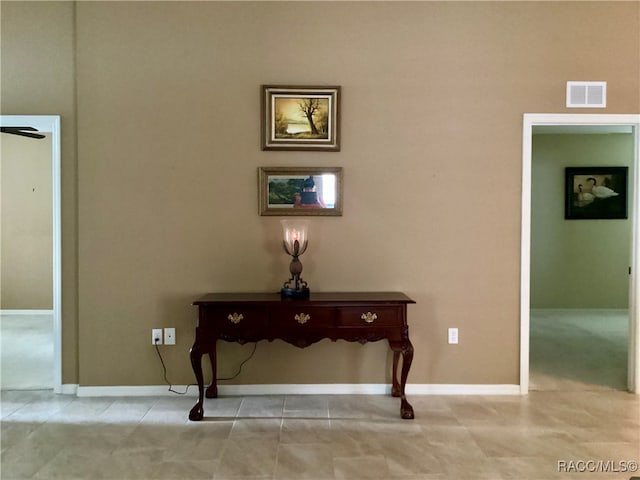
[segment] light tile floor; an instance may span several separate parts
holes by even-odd
[[[399,419],[399,400],[388,396],[275,396],[229,397],[205,400],[205,420],[191,423],[186,417],[195,400],[191,397],[81,398],[57,395],[44,391],[3,391],[2,396],[1,479],[41,479],[269,479],[402,479],[406,480],[487,479],[547,480],[551,479],[630,480],[631,472],[603,473],[570,473],[559,471],[559,462],[610,461],[609,468],[622,469],[622,461],[640,461],[640,397],[622,391],[560,392],[533,392],[526,396],[410,396],[417,418],[412,421]]]

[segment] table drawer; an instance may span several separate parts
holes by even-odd
[[[331,308],[317,308],[300,306],[292,308],[277,308],[270,310],[269,317],[269,322],[271,326],[292,328],[299,327],[314,328],[335,327],[335,311]]]
[[[233,329],[258,328],[266,326],[267,322],[267,314],[266,309],[240,306],[238,307],[227,307],[221,306],[211,307],[201,306],[200,320],[199,326],[208,329],[226,330]]]
[[[343,327],[353,327],[396,326],[400,326],[404,324],[404,319],[402,307],[380,306],[382,307],[372,306],[367,307],[344,307],[337,311],[337,325]]]

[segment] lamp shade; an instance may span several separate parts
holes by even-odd
[[[299,243],[299,248],[303,249],[307,241],[308,235],[309,220],[297,219],[282,219],[281,224],[283,228],[283,239],[286,246],[290,252],[294,252],[294,247],[296,239]]]

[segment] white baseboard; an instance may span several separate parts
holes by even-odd
[[[21,309],[17,310],[5,309],[0,310],[0,315],[53,315],[53,310],[29,309]]]
[[[405,390],[407,395],[521,395],[520,385],[514,384],[407,384]]]
[[[138,396],[168,396],[176,394],[169,391],[168,385],[156,385],[154,386],[78,386],[76,395],[79,397],[98,397],[129,396],[133,397]],[[198,391],[197,386],[191,386],[185,396],[198,396]],[[188,387],[184,385],[175,385],[171,388],[179,392],[184,392]]]
[[[556,312],[559,313],[572,313],[589,312],[610,313],[621,314],[629,312],[629,309],[621,308],[558,308],[530,308],[531,313],[547,313],[552,314]]]
[[[257,385],[218,385],[219,396],[281,395],[380,395],[391,394],[391,384],[259,384]],[[456,384],[406,384],[406,391],[407,395],[520,395],[520,385],[490,385],[476,384],[472,385]],[[64,388],[71,386],[65,385],[62,389],[71,394],[75,394],[79,397],[141,396],[170,396],[175,394],[169,391],[167,385],[151,386],[73,386],[76,388]],[[188,390],[186,385],[175,385],[172,389],[181,392],[187,391],[186,396],[198,396],[198,390],[196,386],[191,386]]]
[[[391,385],[383,384],[277,384],[259,385],[233,385],[217,386],[220,394],[237,396],[242,395],[330,395],[334,394],[353,395],[378,395],[391,393]]]
[[[58,387],[54,387],[54,393],[58,394],[71,395],[77,395],[79,385],[75,384],[64,384]]]

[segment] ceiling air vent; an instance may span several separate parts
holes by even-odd
[[[606,82],[567,81],[566,104],[567,108],[606,108]]]

